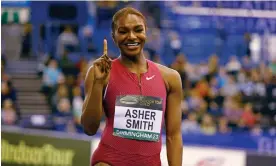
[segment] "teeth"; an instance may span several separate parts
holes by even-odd
[[[125,45],[129,46],[137,46],[139,44],[137,43],[129,43]]]

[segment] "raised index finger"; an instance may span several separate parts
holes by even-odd
[[[104,44],[103,49],[103,55],[106,56],[107,56],[107,48],[108,50],[107,45],[107,40],[105,38],[103,44]]]

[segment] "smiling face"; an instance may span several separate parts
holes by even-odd
[[[146,39],[146,28],[144,20],[142,17],[136,14],[128,13],[126,13],[118,18],[114,23],[115,25],[113,31],[113,39],[116,44],[119,48],[122,55],[125,56],[129,57],[133,57],[141,55]]]

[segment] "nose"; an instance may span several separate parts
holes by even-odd
[[[131,31],[128,36],[129,39],[136,39],[136,37],[135,33]]]

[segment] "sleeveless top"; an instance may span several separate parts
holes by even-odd
[[[161,130],[163,125],[166,106],[166,101],[167,93],[165,83],[159,69],[155,63],[147,60],[148,68],[147,72],[141,74],[139,82],[137,74],[131,72],[121,63],[119,59],[115,59],[112,63],[110,78],[104,93],[103,105],[106,116],[106,125],[101,137],[100,145],[105,145],[114,149],[119,152],[127,154],[136,154],[146,156],[150,156],[158,154],[161,152],[162,142]]]

